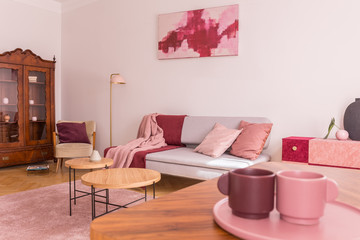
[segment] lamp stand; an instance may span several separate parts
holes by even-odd
[[[112,84],[124,84],[126,83],[122,76],[118,73],[114,73],[116,74],[111,74],[110,79],[110,148],[112,145]]]
[[[110,82],[110,147],[112,147],[112,82]]]

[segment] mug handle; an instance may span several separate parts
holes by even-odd
[[[229,194],[229,173],[228,173],[221,175],[219,179],[218,180],[217,186],[219,190],[222,194],[227,195]]]
[[[331,179],[327,179],[327,192],[326,201],[328,202],[332,201],[336,199],[338,195],[338,185],[335,181]]]

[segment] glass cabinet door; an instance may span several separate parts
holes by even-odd
[[[28,91],[25,91],[25,114],[26,128],[28,132],[27,137],[27,144],[33,144],[44,143],[49,142],[50,136],[50,126],[49,101],[49,90],[48,92],[49,77],[50,77],[48,69],[37,68],[33,67],[25,67],[25,86],[27,86]]]
[[[22,111],[22,104],[20,99],[21,93],[18,89],[22,89],[22,69],[20,66],[8,64],[0,64],[0,144],[7,146],[18,146],[22,140],[23,136],[20,132],[21,126],[21,121],[18,120],[21,119]]]

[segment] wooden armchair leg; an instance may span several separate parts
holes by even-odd
[[[57,162],[56,173],[58,172],[59,166],[61,169],[62,166],[63,158],[59,158],[58,160],[57,158]]]
[[[57,161],[56,172],[57,174],[59,166],[60,162],[60,159],[57,159],[56,163]]]

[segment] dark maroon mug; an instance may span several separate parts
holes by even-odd
[[[250,219],[258,219],[267,218],[274,207],[274,191],[275,173],[267,170],[252,168],[246,168],[242,169],[237,169],[222,175],[218,181],[218,190],[225,195],[228,195],[228,202],[229,206],[232,210],[232,213],[237,216]]]

